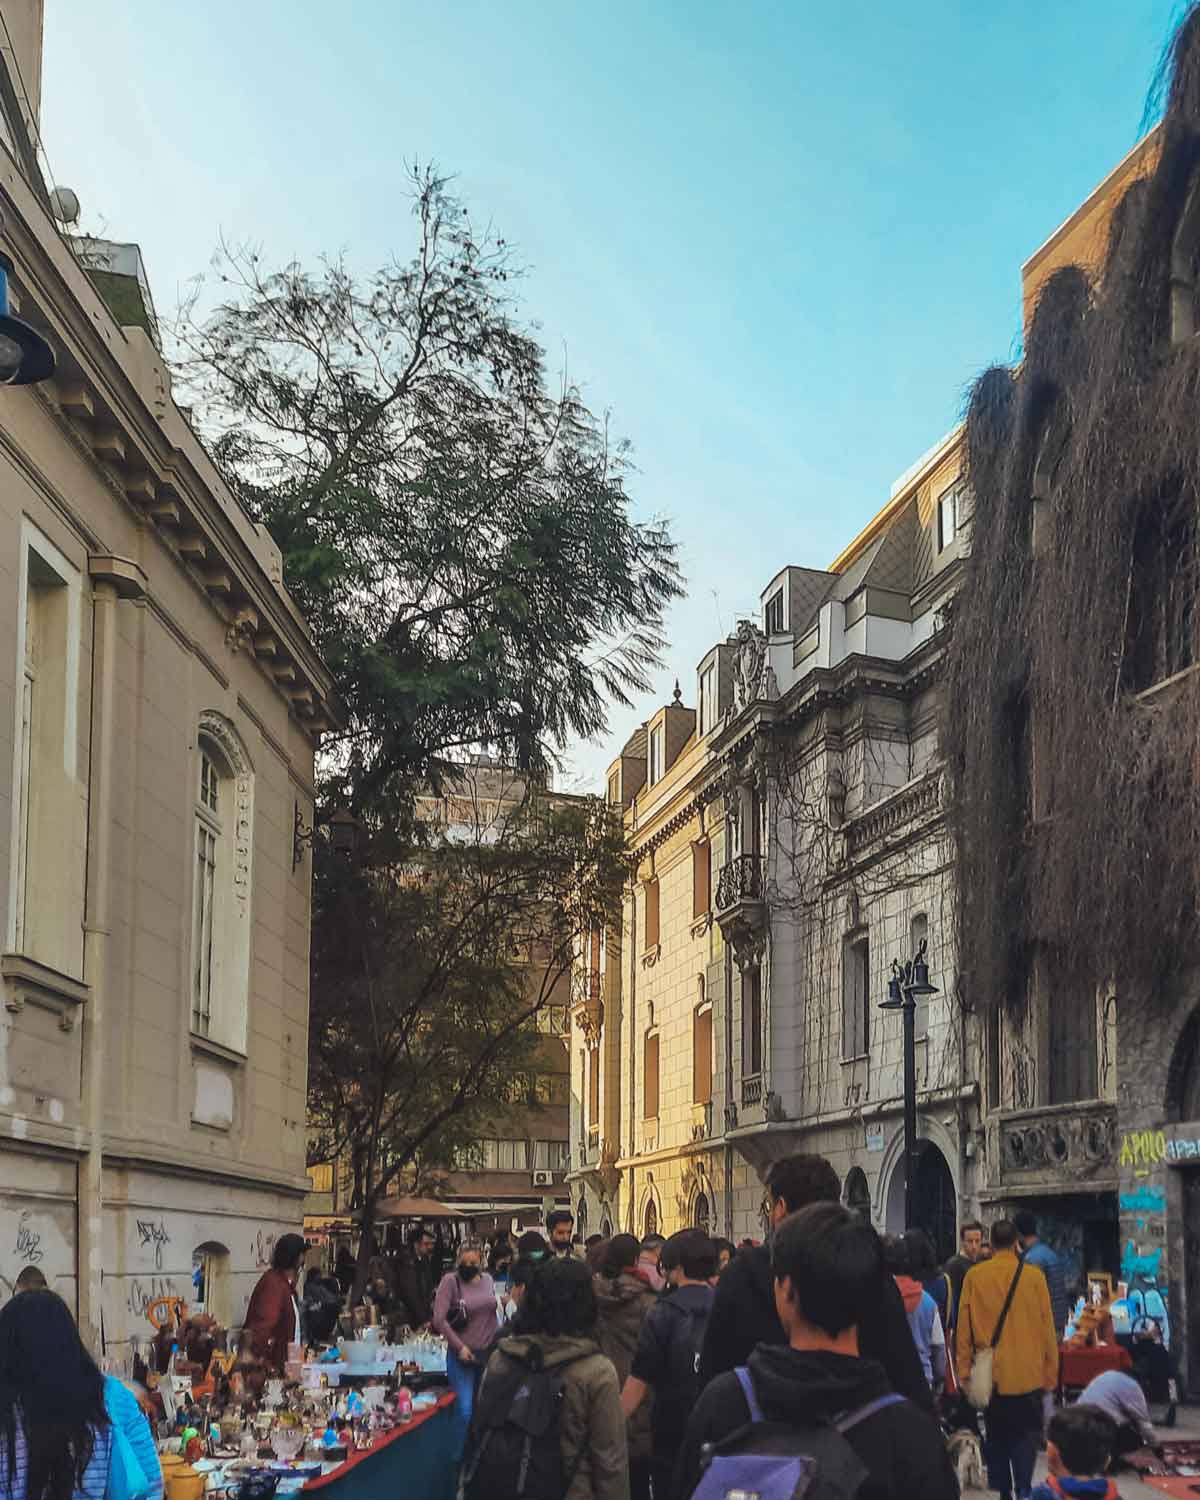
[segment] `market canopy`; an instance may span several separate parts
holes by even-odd
[[[399,1196],[382,1198],[376,1205],[375,1216],[377,1221],[407,1218],[421,1219],[444,1218],[461,1218],[465,1216],[457,1209],[430,1198],[420,1197]]]

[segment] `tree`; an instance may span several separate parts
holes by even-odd
[[[357,1295],[365,1275],[378,1202],[392,1183],[446,1161],[455,1148],[472,1139],[485,1116],[508,1108],[512,1078],[532,1064],[539,1016],[553,1003],[567,1004],[572,963],[587,933],[612,919],[626,869],[620,823],[599,799],[552,796],[523,781],[499,803],[459,793],[442,827],[424,826],[424,844],[397,860],[385,832],[349,857],[320,842],[312,962],[309,1118],[315,1159],[349,1159],[362,1223]]]
[[[632,520],[625,485],[631,461],[569,383],[549,390],[543,349],[516,320],[511,287],[520,273],[503,238],[477,230],[440,175],[428,168],[413,171],[417,253],[360,282],[338,261],[266,271],[255,252],[225,250],[219,259],[227,300],[202,318],[194,300],[178,323],[183,375],[224,477],[251,514],[266,524],[283,551],[286,583],[312,626],[348,709],[347,729],[326,768],[331,795],[356,807],[402,808],[415,785],[467,747],[490,746],[515,766],[537,771],[566,743],[602,732],[608,707],[644,690],[661,654],[664,609],[681,591],[674,545],[664,524]]]

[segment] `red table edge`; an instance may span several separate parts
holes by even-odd
[[[374,1456],[394,1442],[409,1435],[423,1424],[451,1405],[456,1399],[453,1391],[446,1391],[439,1399],[436,1405],[425,1409],[414,1415],[411,1421],[377,1440],[369,1449],[356,1451],[348,1456],[346,1460],[331,1472],[311,1479],[302,1487],[301,1493],[313,1492],[332,1482],[340,1480],[359,1463]]]

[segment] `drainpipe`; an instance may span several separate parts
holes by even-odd
[[[81,1164],[77,1192],[77,1287],[80,1331],[95,1354],[101,1354],[103,1242],[103,1145],[105,1012],[109,959],[115,676],[119,638],[118,601],[144,597],[146,578],[137,562],[109,555],[88,558],[93,597],[92,672],[85,921],[84,926],[84,980],[90,989],[84,1018],[82,1090],[88,1149]]]

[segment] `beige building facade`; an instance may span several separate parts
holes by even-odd
[[[6,928],[0,966],[0,1296],[25,1264],[36,1264],[77,1310],[86,1335],[110,1349],[149,1330],[144,1309],[158,1295],[193,1296],[193,1267],[204,1263],[208,1307],[234,1324],[278,1234],[299,1227],[303,1202],[310,866],[298,829],[311,824],[315,747],[336,716],[330,679],[283,585],[279,550],[225,487],[172,396],[135,247],[116,247],[102,276],[57,225],[29,138],[39,107],[41,5],[32,0],[5,10],[17,49],[0,78],[0,238],[14,265],[14,309],[48,338],[58,358],[54,379],[37,386],[0,389],[0,912]]]

